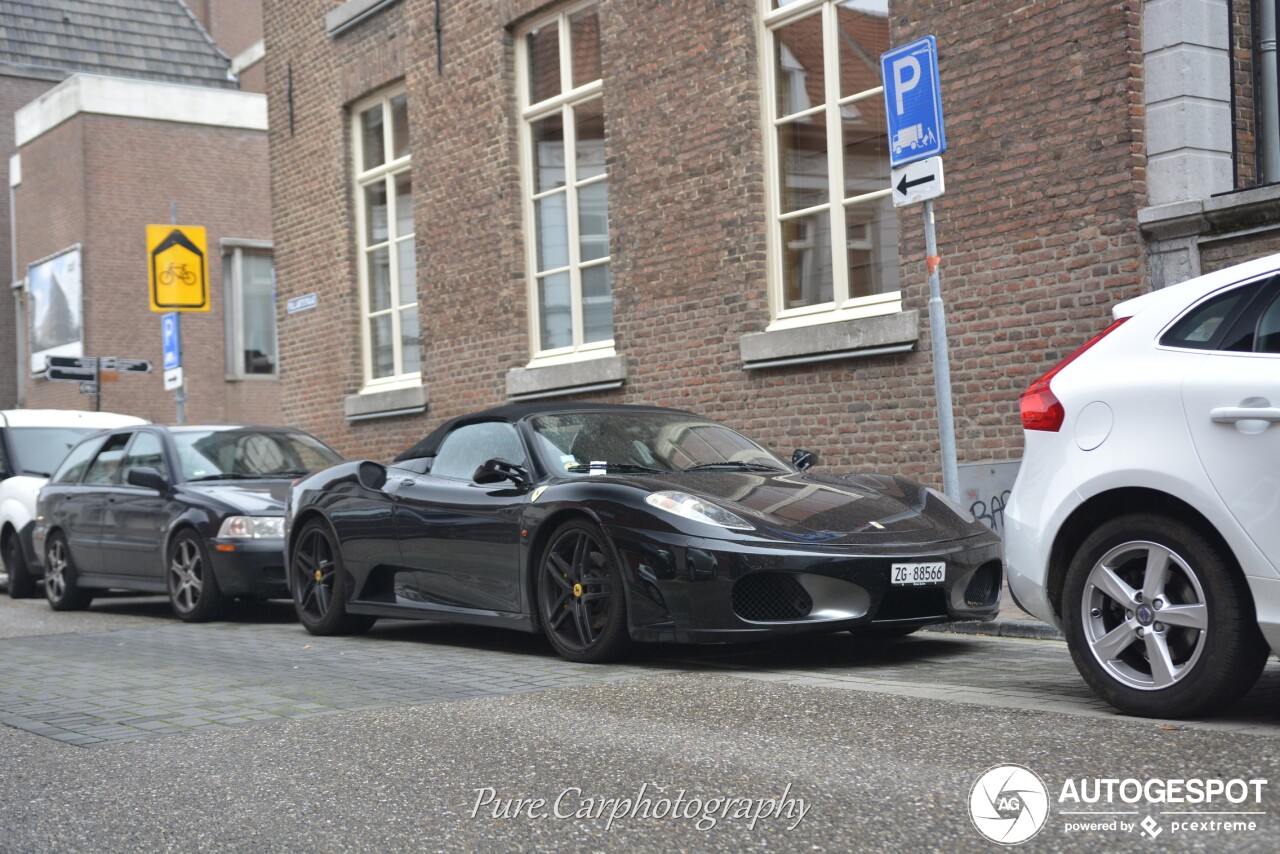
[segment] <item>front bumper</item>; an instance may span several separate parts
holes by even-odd
[[[923,546],[867,548],[748,543],[691,537],[677,533],[613,528],[608,531],[619,552],[627,582],[631,636],[639,641],[734,642],[784,634],[835,631],[862,626],[919,626],[956,620],[989,621],[997,615],[1003,577],[999,541],[991,534]],[[899,562],[945,562],[946,570],[943,584],[913,587],[890,584],[890,565]]]
[[[208,549],[220,590],[226,595],[264,598],[286,598],[289,594],[286,583],[283,539],[239,540],[213,538],[208,541]]]

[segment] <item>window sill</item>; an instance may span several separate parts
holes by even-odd
[[[919,338],[919,312],[912,310],[897,313],[746,334],[739,340],[744,369],[751,370],[908,352],[914,348]]]
[[[331,37],[336,36],[359,23],[382,8],[390,5],[398,0],[349,0],[325,15],[325,21],[326,33]]]
[[[427,408],[428,398],[425,386],[418,384],[416,385],[365,392],[347,396],[344,400],[344,413],[347,421],[357,421],[424,413]]]
[[[610,355],[560,364],[512,369],[506,375],[507,395],[510,400],[527,400],[614,389],[620,387],[626,379],[626,365],[623,356]]]

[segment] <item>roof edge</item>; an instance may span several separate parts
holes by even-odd
[[[74,74],[33,101],[20,108],[14,115],[15,145],[20,148],[66,121],[82,113],[261,131],[268,130],[266,96],[237,90],[179,84],[144,79],[82,73]]]

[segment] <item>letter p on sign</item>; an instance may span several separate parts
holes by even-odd
[[[904,95],[919,84],[921,77],[921,69],[919,61],[913,56],[907,55],[894,60],[892,64],[896,105],[896,113],[900,116],[905,112],[904,101]],[[909,68],[911,72],[910,77],[905,77],[904,73]]]

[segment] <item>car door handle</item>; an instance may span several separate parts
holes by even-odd
[[[1216,423],[1234,423],[1247,420],[1259,420],[1271,422],[1280,422],[1280,408],[1270,407],[1256,407],[1236,406],[1234,407],[1219,407],[1211,410],[1211,420]]]

